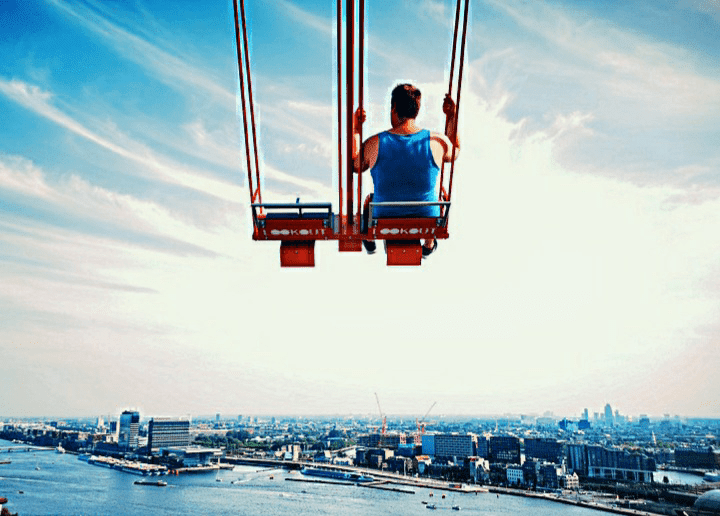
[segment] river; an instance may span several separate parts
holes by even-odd
[[[196,515],[296,516],[320,515],[376,516],[380,514],[400,516],[428,515],[423,501],[435,503],[439,509],[459,505],[462,513],[477,515],[594,516],[608,513],[546,501],[508,495],[445,493],[445,500],[438,491],[430,498],[430,489],[414,488],[414,495],[347,485],[286,481],[287,478],[305,478],[298,472],[260,470],[256,467],[242,466],[216,473],[191,474],[159,477],[169,482],[167,487],[134,485],[134,481],[142,477],[86,463],[71,454],[59,454],[53,451],[0,453],[0,461],[10,460],[12,464],[0,464],[0,495],[9,498],[6,508],[20,516],[43,515]],[[0,441],[2,448],[11,444]]]

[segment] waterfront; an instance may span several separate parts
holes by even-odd
[[[246,466],[210,473],[161,477],[169,482],[167,487],[134,485],[137,476],[119,471],[91,465],[79,460],[74,455],[51,452],[6,454],[12,463],[0,465],[0,496],[9,497],[8,509],[20,516],[43,515],[113,515],[121,514],[146,515],[209,514],[217,515],[278,516],[328,515],[373,516],[380,514],[403,516],[422,515],[428,513],[421,501],[430,501],[448,509],[457,503],[464,511],[475,515],[592,516],[608,513],[541,500],[506,495],[447,493],[444,500],[438,490],[431,499],[429,489],[415,488],[415,494],[391,492],[354,486],[285,481],[286,478],[301,477],[299,473]],[[0,441],[1,446],[10,444]]]

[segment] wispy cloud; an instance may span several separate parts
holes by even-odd
[[[236,185],[210,178],[200,172],[191,170],[186,166],[175,162],[155,152],[143,144],[132,139],[117,131],[110,137],[103,136],[89,129],[50,103],[52,95],[24,82],[0,78],[0,92],[10,99],[41,116],[96,144],[153,172],[155,179],[189,188],[223,199],[236,202],[241,194],[241,188]],[[116,142],[123,141],[122,145]]]
[[[568,53],[582,59],[583,67],[574,69],[593,81],[598,79],[602,82],[594,86],[608,90],[619,96],[633,100],[657,116],[680,115],[701,115],[715,117],[720,116],[720,77],[707,77],[695,71],[690,53],[682,47],[659,43],[627,30],[621,29],[606,20],[579,21],[565,11],[547,4],[520,2],[516,0],[505,1],[489,0],[495,7],[511,16],[517,23]],[[560,70],[570,70],[565,66],[560,66]]]
[[[188,86],[208,94],[219,103],[234,105],[235,93],[220,85],[207,70],[191,65],[189,56],[180,56],[162,49],[161,46],[172,47],[169,43],[152,42],[113,22],[101,14],[102,10],[101,4],[89,3],[93,8],[78,3],[61,0],[46,0],[52,5],[84,27],[99,36],[122,57],[139,65],[166,84],[176,89],[179,85]],[[132,25],[137,29],[139,25]]]
[[[10,193],[24,209],[15,210],[13,217],[31,227],[54,227],[68,231],[125,242],[134,242],[137,246],[175,253],[192,253],[211,255],[224,250],[224,245],[203,229],[185,221],[185,217],[153,202],[138,199],[130,195],[120,194],[94,185],[74,174],[51,184],[42,170],[26,159],[16,156],[0,156],[0,193]]]
[[[311,13],[299,7],[294,3],[287,0],[277,0],[275,4],[281,12],[292,17],[298,22],[309,27],[325,34],[329,36],[333,36],[334,26],[334,22],[326,18],[321,17]]]

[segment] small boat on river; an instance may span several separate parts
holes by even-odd
[[[164,487],[168,485],[166,481],[160,480],[155,481],[151,480],[137,480],[133,483],[136,485],[151,486]]]

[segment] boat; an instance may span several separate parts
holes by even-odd
[[[713,483],[716,482],[720,482],[720,472],[719,470],[715,470],[713,471],[709,471],[704,474],[703,479],[704,481]]]
[[[461,509],[459,505],[453,505],[452,507],[452,511],[453,510],[459,511]]]
[[[59,444],[56,448],[56,452],[59,453],[63,454],[65,453],[65,449]]]
[[[358,482],[371,482],[375,480],[373,477],[351,472],[346,472],[338,470],[334,470],[314,468],[304,468],[300,470],[302,474],[310,476],[317,476],[339,480]]]
[[[437,508],[435,504],[430,504],[426,505],[426,507],[427,509],[436,510],[436,508]]]
[[[137,480],[133,483],[136,485],[155,486],[161,487],[164,487],[168,485],[166,481],[160,480]]]

